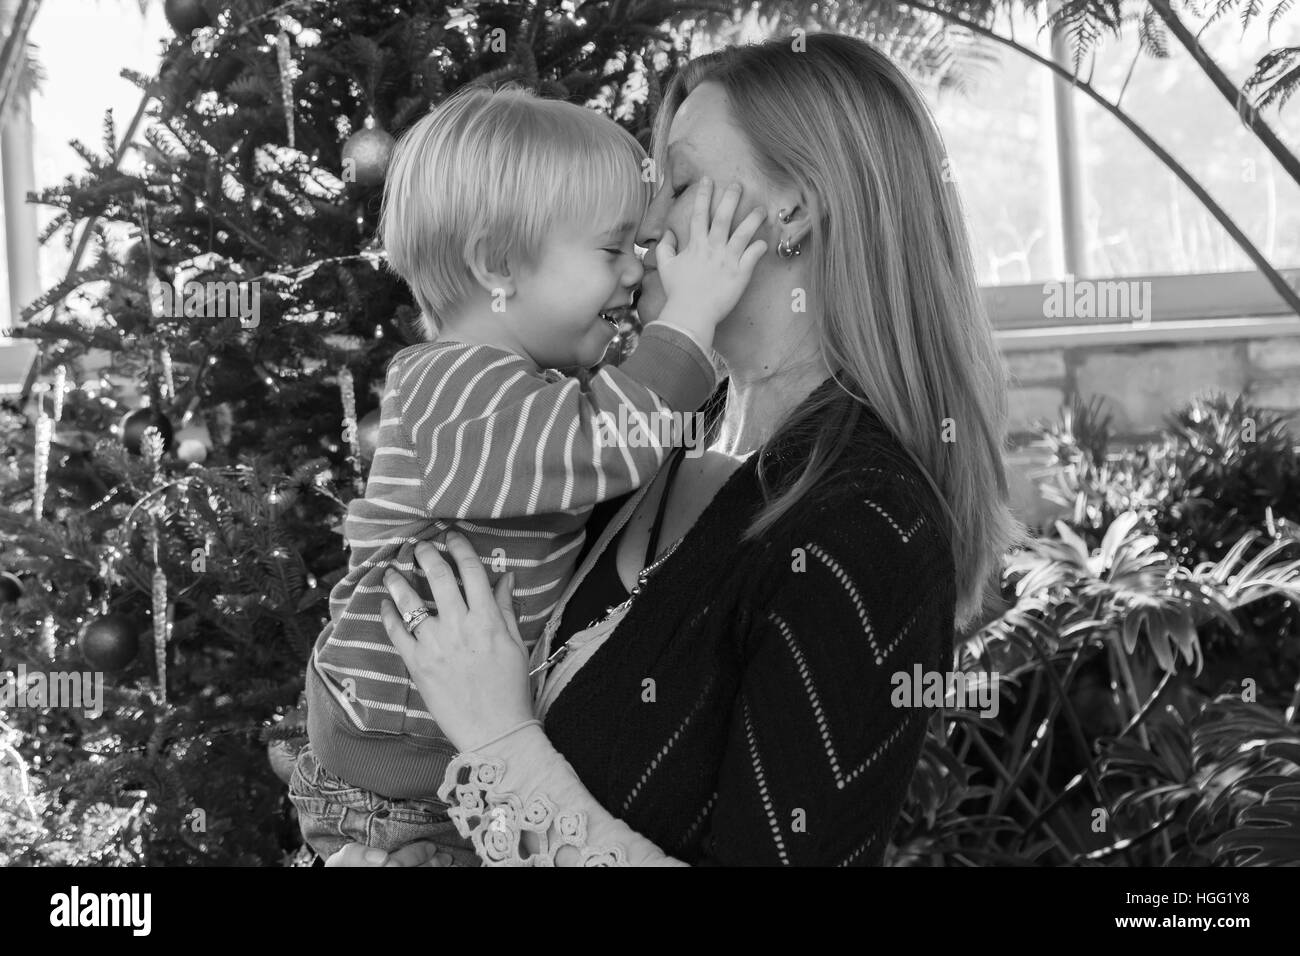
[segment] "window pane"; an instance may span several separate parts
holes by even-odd
[[[1276,268],[1300,267],[1300,187],[1284,172],[1192,59],[1170,36],[1168,60],[1155,59],[1145,52],[1138,60],[1121,105],[1140,125],[1181,163],[1221,206]],[[1090,268],[1094,276],[1228,271],[1254,268],[1247,257],[1202,204],[1175,175],[1113,117],[1082,95],[1077,95]],[[1300,44],[1300,25],[1293,16],[1276,24],[1271,43],[1263,25],[1252,26],[1243,39],[1239,20],[1230,14],[1204,33],[1201,43],[1239,88],[1263,53],[1279,46]],[[1138,46],[1135,30],[1121,44],[1111,40],[1098,57],[1092,84],[1112,100],[1122,88]],[[1264,114],[1269,125],[1282,136],[1300,126],[1295,100],[1278,116],[1275,107]],[[1195,32],[1200,22],[1188,23]]]
[[[1044,281],[1060,274],[1060,233],[1055,166],[1055,138],[1049,71],[1013,50],[990,44],[989,49],[1001,65],[972,77],[965,91],[940,90],[916,76],[932,106],[949,152],[953,174],[968,215],[980,284],[1019,284]],[[1026,20],[1016,24],[1016,38],[1044,55],[1048,45],[1035,37],[1035,28]]]

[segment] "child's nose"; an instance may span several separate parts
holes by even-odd
[[[632,256],[629,268],[625,277],[625,283],[630,286],[638,285],[643,279],[645,272],[644,266],[639,258]]]

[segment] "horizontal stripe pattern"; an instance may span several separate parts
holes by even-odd
[[[396,354],[389,368],[381,403],[379,433],[364,496],[351,501],[343,527],[350,551],[349,570],[330,592],[330,621],[316,642],[315,666],[331,693],[357,730],[438,738],[437,727],[382,627],[383,575],[391,566],[406,574],[425,601],[432,601],[428,584],[414,557],[415,544],[428,540],[450,561],[438,537],[452,528],[469,538],[493,585],[507,571],[515,572],[515,597],[521,634],[532,647],[571,576],[585,539],[584,526],[594,504],[633,490],[656,473],[668,450],[654,443],[639,447],[599,441],[601,417],[618,420],[621,405],[629,417],[671,413],[659,395],[617,368],[604,367],[586,385],[552,371],[538,372],[520,356],[489,346],[434,342],[412,346]]]

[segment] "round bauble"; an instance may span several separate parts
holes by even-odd
[[[190,424],[184,424],[174,435],[177,446],[177,457],[185,462],[202,464],[213,449],[213,442],[208,428],[203,419],[197,416],[191,416],[188,420]]]
[[[177,457],[183,461],[198,464],[205,462],[208,454],[208,449],[202,441],[192,438],[188,438],[180,441],[177,448]]]
[[[366,127],[353,134],[345,143],[342,149],[342,170],[341,177],[344,181],[366,187],[379,185],[384,182],[387,168],[395,143],[394,138],[383,129]]]
[[[179,36],[188,37],[195,30],[210,25],[211,21],[207,12],[199,0],[164,0],[164,15],[168,23]]]
[[[123,614],[110,614],[90,620],[83,628],[79,640],[83,658],[96,670],[114,671],[123,669],[135,660],[139,649],[139,640],[134,622]]]
[[[24,592],[24,587],[20,579],[10,571],[0,572],[0,605],[16,603]]]

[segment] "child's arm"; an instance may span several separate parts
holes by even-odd
[[[389,378],[393,409],[386,394],[384,422],[401,422],[421,467],[423,505],[430,512],[449,518],[504,518],[586,508],[637,488],[654,475],[672,444],[700,439],[692,414],[715,389],[716,372],[706,350],[711,348],[714,328],[736,306],[767,243],[751,239],[765,217],[761,208],[753,210],[733,231],[731,225],[741,194],[737,185],[724,192],[715,214],[710,212],[712,185],[705,181],[697,194],[688,244],[678,253],[671,232],[660,243],[657,256],[668,297],[657,323],[647,323],[632,355],[621,366],[600,368],[585,391],[576,379],[542,383],[518,356],[474,346],[426,351]]]
[[[400,425],[419,465],[423,508],[446,518],[493,519],[585,508],[637,488],[654,475],[686,421],[677,412],[692,413],[713,391],[716,376],[711,362],[691,337],[675,329],[647,326],[636,349],[622,367],[607,366],[594,373],[585,392],[577,378],[543,381],[519,356],[481,346],[454,346],[426,351],[390,371],[381,425]]]

